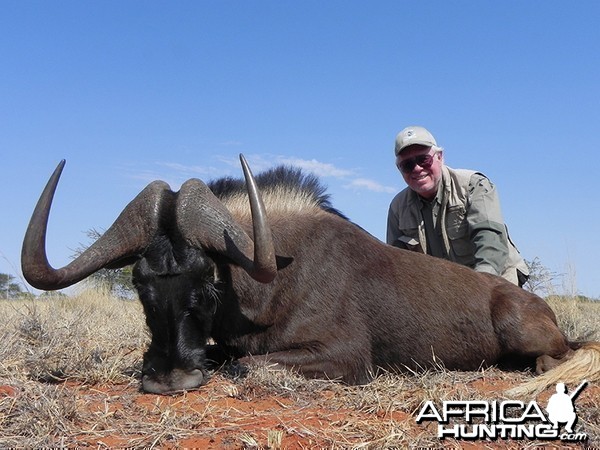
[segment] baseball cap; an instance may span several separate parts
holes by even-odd
[[[437,146],[435,139],[429,131],[423,127],[419,126],[409,126],[404,129],[396,136],[395,145],[395,154],[397,157],[399,153],[407,147],[412,145]]]

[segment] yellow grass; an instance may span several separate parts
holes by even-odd
[[[100,448],[116,445],[162,448],[183,443],[188,439],[214,435],[227,435],[232,448],[288,448],[289,443],[303,442],[304,448],[311,448],[310,442],[331,448],[391,448],[428,447],[465,448],[469,443],[451,440],[440,442],[431,426],[415,424],[414,417],[425,401],[502,399],[506,389],[532,377],[526,373],[510,373],[489,369],[473,372],[453,372],[442,369],[407,375],[384,374],[368,385],[352,387],[329,381],[307,380],[287,371],[276,371],[267,366],[254,366],[246,377],[234,379],[218,372],[196,395],[184,395],[175,399],[145,396],[138,391],[142,357],[149,339],[140,302],[119,300],[102,291],[90,290],[73,297],[57,297],[44,300],[0,301],[0,447],[39,447],[76,446]],[[600,340],[600,302],[583,302],[571,299],[552,299],[551,305],[557,313],[561,325],[572,339],[584,338]],[[600,399],[588,397],[579,409],[578,429],[584,430],[590,438],[586,445],[600,445]],[[281,419],[276,425],[258,425],[274,412],[259,406],[271,398],[275,399]],[[529,448],[553,444],[543,441],[512,442],[513,445]],[[152,399],[152,406],[140,406],[141,398]],[[124,437],[118,444],[108,439],[116,436]],[[226,408],[221,406],[228,401],[236,402]],[[301,422],[292,414],[304,414]],[[106,392],[115,388],[114,395]]]

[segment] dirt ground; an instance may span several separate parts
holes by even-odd
[[[417,399],[429,395],[443,395],[430,400],[465,398],[491,400],[501,398],[505,390],[518,384],[518,376],[494,370],[474,373],[434,373],[416,380],[409,377],[385,376],[364,387],[350,387],[328,381],[304,380],[292,374],[274,374],[267,368],[259,368],[254,374],[242,379],[234,379],[218,374],[198,390],[171,396],[162,396],[140,393],[138,383],[88,385],[78,382],[69,381],[48,385],[44,394],[26,387],[0,386],[0,402],[19,402],[23,396],[28,396],[42,404],[53,398],[63,416],[63,431],[47,442],[59,446],[86,448],[126,448],[278,449],[351,448],[461,448],[468,449],[491,448],[591,448],[600,444],[594,429],[598,424],[600,389],[597,385],[586,388],[577,399],[577,412],[586,411],[585,421],[580,421],[576,430],[584,429],[593,439],[567,446],[558,441],[518,440],[473,441],[439,440],[436,436],[436,424],[416,424],[415,419],[420,401],[411,401],[411,395]],[[537,399],[540,405],[546,405],[550,391],[541,394]]]
[[[123,302],[100,292],[84,292],[77,298],[62,297],[40,301],[0,301],[0,448],[96,448],[311,449],[318,448],[335,449],[452,448],[456,449],[569,448],[583,449],[600,448],[600,386],[593,382],[583,390],[574,403],[579,418],[574,431],[586,434],[587,440],[569,443],[537,439],[455,440],[438,438],[436,421],[415,422],[417,416],[428,400],[440,406],[444,400],[498,402],[507,400],[536,401],[545,409],[555,386],[549,387],[536,397],[513,398],[505,392],[532,378],[529,373],[506,372],[493,368],[470,372],[449,371],[440,366],[425,372],[402,374],[383,374],[365,386],[347,386],[334,381],[306,379],[288,371],[277,370],[267,365],[251,367],[245,376],[235,378],[220,369],[198,390],[171,396],[144,395],[139,389],[143,354],[150,341],[139,302]],[[596,302],[562,302],[557,303],[563,328],[573,335],[598,340],[599,307]],[[569,393],[577,387],[568,385]],[[465,424],[458,418],[454,423]]]

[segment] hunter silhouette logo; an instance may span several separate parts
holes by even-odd
[[[557,383],[556,388],[556,393],[552,395],[546,408],[549,420],[552,422],[554,430],[559,428],[559,423],[566,423],[565,430],[568,433],[572,434],[574,425],[577,420],[577,416],[575,412],[574,403],[575,399],[587,384],[587,380],[584,380],[570,396],[567,393],[566,387],[564,383]]]
[[[575,433],[573,428],[577,421],[577,416],[574,405],[575,400],[588,383],[585,379],[569,396],[565,383],[557,383],[556,392],[550,398],[544,411],[535,400],[528,402],[513,400],[495,401],[444,401],[439,409],[432,401],[425,402],[416,418],[418,424],[427,421],[435,421],[438,425],[437,436],[441,439],[450,438],[470,440],[523,439],[534,439],[570,441],[584,441],[588,438],[586,433]],[[560,432],[561,424],[565,424],[564,431]]]

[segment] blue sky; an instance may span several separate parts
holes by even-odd
[[[212,1],[168,2],[141,1],[5,1],[0,6],[0,150],[2,157],[0,233],[0,272],[20,276],[20,248],[26,225],[42,187],[60,159],[68,159],[50,217],[48,251],[53,266],[65,265],[90,228],[107,229],[124,206],[150,181],[163,178],[175,189],[187,178],[213,179],[223,175],[241,175],[237,155],[244,152],[255,172],[280,163],[294,163],[320,174],[339,210],[383,240],[388,206],[395,193],[406,186],[394,165],[393,145],[396,132],[410,124],[426,125],[444,148],[448,166],[481,170],[497,185],[510,234],[526,259],[539,258],[550,270],[564,275],[560,289],[600,298],[600,277],[598,273],[600,206],[596,192],[600,161],[597,132],[600,128],[600,3],[596,1],[559,2],[555,1]]]

